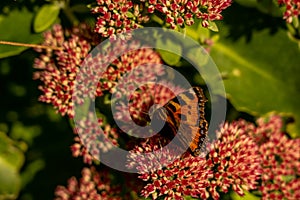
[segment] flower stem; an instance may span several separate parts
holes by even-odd
[[[36,48],[47,49],[60,50],[58,51],[63,50],[63,47],[46,46],[44,45],[31,44],[23,43],[16,42],[6,41],[1,41],[0,39],[0,44],[15,46],[20,46],[25,47]]]
[[[68,0],[64,5],[63,9],[62,9],[64,13],[68,19],[73,25],[77,25],[79,24],[79,20],[77,18],[74,14],[72,10],[69,5],[70,3],[70,1]]]

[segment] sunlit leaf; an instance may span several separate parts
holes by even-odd
[[[20,183],[21,185],[19,171],[21,167],[24,163],[24,156],[22,151],[15,146],[15,142],[6,136],[6,134],[2,132],[0,132],[0,185],[0,199],[15,199],[18,195],[20,188]]]
[[[33,34],[31,30],[32,22],[34,14],[26,9],[24,8],[20,10],[14,10],[10,11],[8,15],[0,15],[0,40],[5,41],[25,43],[30,44],[34,44],[39,43],[43,40],[40,34]],[[8,57],[10,56],[17,55],[29,47],[18,46],[14,46],[4,45],[0,44],[0,58]]]
[[[215,22],[209,22],[209,24],[208,29],[212,31],[217,32],[219,31],[218,27]]]
[[[226,78],[224,82],[228,97],[236,108],[240,111],[244,111],[256,115],[262,115],[271,111],[275,111],[287,114],[295,118],[297,129],[300,130],[300,106],[299,102],[300,96],[300,81],[299,77],[300,71],[300,53],[297,45],[289,40],[285,31],[280,29],[276,34],[271,35],[268,30],[258,31],[253,31],[251,41],[247,42],[244,37],[236,41],[232,41],[228,35],[227,29],[224,25],[220,41],[213,46],[211,54],[214,60],[222,73],[227,74]],[[300,132],[293,129],[293,136]]]
[[[0,199],[2,200],[16,199],[18,195],[20,188],[20,177],[18,173],[13,166],[8,163],[1,157],[0,158],[0,178],[1,176],[0,183]]]
[[[165,49],[169,49],[176,52],[179,52],[179,54],[176,54],[172,52],[163,50],[162,49],[158,49],[158,51],[164,61],[169,65],[173,65],[177,64],[180,60],[181,56],[180,54],[181,50],[182,52],[180,44],[175,41],[173,41],[169,38],[164,38],[157,40],[157,46],[164,46]]]
[[[44,4],[39,10],[34,20],[34,25],[33,25],[35,33],[36,32],[40,32],[44,31],[48,28],[55,22],[58,17],[60,9],[60,8],[58,5],[54,4]]]
[[[261,198],[250,193],[251,192],[244,191],[245,195],[244,193],[244,196],[239,196],[237,193],[233,192],[230,193],[230,198],[231,196],[232,200],[260,200]]]
[[[235,0],[235,2],[239,3],[241,5],[249,7],[256,7],[257,5],[257,0]]]

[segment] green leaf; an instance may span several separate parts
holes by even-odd
[[[27,144],[32,145],[35,138],[41,134],[41,127],[36,125],[34,126],[25,126],[20,122],[14,122],[12,126],[10,136],[12,139],[25,141]]]
[[[185,196],[184,199],[187,200],[195,200],[199,198],[194,198],[190,196]]]
[[[45,166],[45,164],[44,160],[38,159],[28,164],[24,170],[21,174],[22,189],[24,187],[30,182],[34,179],[34,177],[38,171],[42,170]]]
[[[89,13],[90,11],[90,10],[86,4],[77,4],[71,7],[71,11],[79,13]]]
[[[0,200],[3,199],[16,199],[18,195],[20,188],[20,184],[21,184],[19,172],[20,168],[23,166],[24,162],[24,155],[22,151],[15,146],[15,142],[9,138],[8,138],[6,134],[2,132],[0,132],[0,185]]]
[[[33,18],[33,13],[30,12],[26,9],[24,8],[20,10],[14,10],[10,11],[8,15],[0,15],[0,40],[5,41],[25,43],[32,44],[39,43],[43,40],[40,34],[33,34],[31,31],[31,26]],[[17,55],[28,48],[29,47],[18,46],[14,46],[4,45],[0,44],[0,59],[3,58],[15,55]]]
[[[46,4],[45,6],[44,4],[38,12],[34,20],[34,25],[33,25],[35,33],[36,32],[40,32],[44,31],[50,27],[56,20],[57,19],[59,14],[60,8],[58,5],[54,4]]]
[[[200,24],[198,27],[197,32],[199,35],[200,42],[204,43],[206,39],[210,38],[210,33],[209,29],[205,28]]]
[[[166,64],[171,65],[175,65],[180,61],[181,57],[181,53],[182,49],[180,44],[175,41],[177,40],[174,40],[174,41],[169,38],[162,38],[157,40],[157,45],[155,46],[164,46],[165,50],[166,49],[174,50],[175,52],[179,52],[179,54],[172,53],[172,52],[161,49],[157,49],[162,58],[166,63]]]
[[[279,6],[277,2],[276,3],[272,0],[261,0],[259,1],[258,1],[257,5],[257,9],[264,13],[268,14],[275,17],[281,17],[283,15],[283,11],[279,8]]]
[[[295,175],[296,176],[296,174],[294,175],[283,175],[281,176],[283,181],[285,182],[289,182],[294,179],[296,179]]]
[[[241,5],[248,7],[256,7],[257,5],[257,0],[236,0],[234,1]]]
[[[299,51],[297,45],[289,40],[285,31],[280,29],[276,34],[271,35],[268,30],[256,31],[252,31],[252,38],[250,42],[246,42],[245,38],[240,38],[236,42],[227,37],[228,33],[224,25],[221,37],[218,43],[213,46],[211,53],[212,57],[219,68],[222,74],[227,74],[227,78],[224,81],[225,87],[228,97],[236,108],[240,111],[244,111],[256,115],[262,115],[272,111],[287,114],[295,118],[297,130],[293,130],[293,136],[300,135],[300,106],[299,102],[300,96],[300,81],[299,77],[300,71],[300,60]]]
[[[0,183],[0,200],[4,200],[15,199],[17,198],[20,188],[20,177],[18,173],[13,166],[8,163],[1,157],[0,158],[0,178],[1,176]]]
[[[237,3],[243,6],[247,7],[251,7],[256,8],[263,13],[268,14],[275,17],[282,17],[284,10],[283,10],[279,7],[278,2],[277,0],[235,0]]]
[[[132,12],[127,11],[129,12],[126,13],[127,17],[132,19],[136,17],[135,16]]]
[[[218,27],[215,22],[209,22],[209,24],[208,29],[212,31],[217,32],[219,31]]]
[[[17,146],[16,142],[10,139],[5,133],[1,132],[0,133],[0,158],[1,158],[6,162],[12,166],[16,170],[18,170],[23,166],[24,162],[24,157],[23,153]]]
[[[186,35],[192,38],[197,41],[199,41],[203,43],[206,38],[207,40],[210,36],[210,30],[208,28],[204,28],[201,23],[201,21],[200,19],[196,19],[194,24],[190,26],[186,26]]]
[[[246,191],[244,191],[245,195],[243,196],[239,196],[237,193],[233,192],[230,193],[230,198],[231,196],[232,200],[260,200],[261,198],[250,193]]]

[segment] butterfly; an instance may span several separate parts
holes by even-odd
[[[179,134],[178,145],[185,147],[189,147],[192,155],[196,156],[200,155],[207,139],[208,127],[208,123],[205,118],[205,104],[207,101],[202,89],[199,87],[193,87],[186,91],[179,94],[174,98],[170,100],[163,106],[155,110],[151,117],[151,121],[155,124],[155,122],[161,122],[162,120],[166,122],[164,128],[159,132],[168,137],[173,137],[177,134]]]

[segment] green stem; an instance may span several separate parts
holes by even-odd
[[[156,15],[155,14],[151,16],[151,20],[152,20],[160,25],[163,25],[164,23],[164,21]]]
[[[64,13],[69,20],[73,25],[77,25],[79,24],[79,20],[77,18],[73,13],[70,7],[69,6],[69,1],[67,0],[65,3],[65,4],[62,10],[63,10]]]

